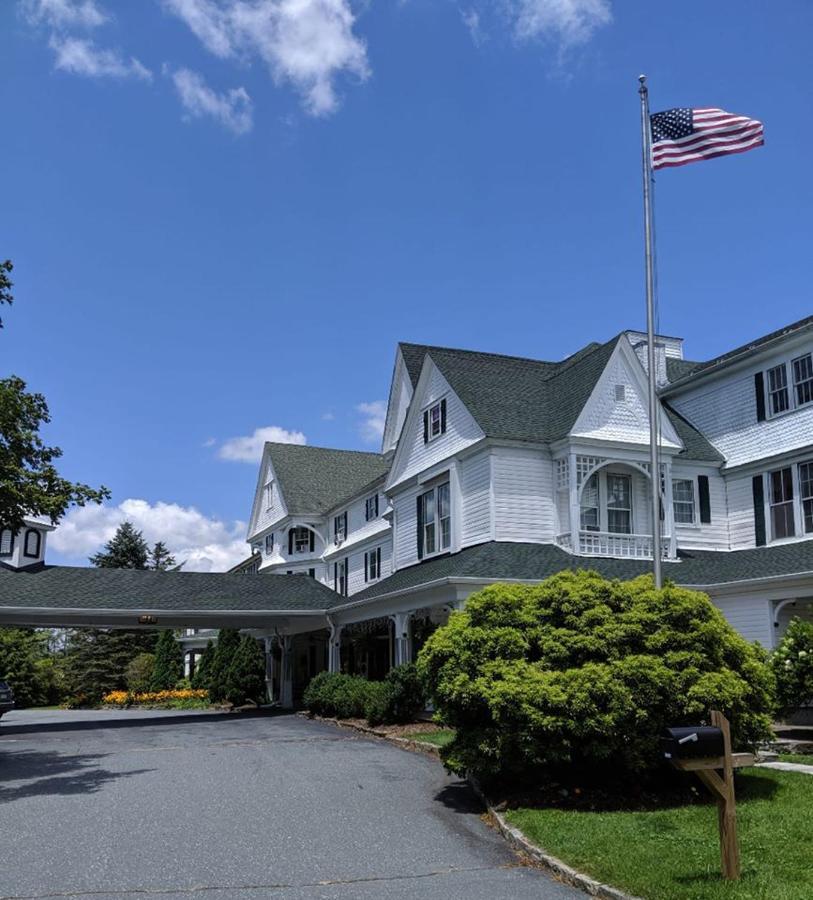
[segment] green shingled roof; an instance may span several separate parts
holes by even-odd
[[[44,565],[18,571],[0,567],[0,607],[44,607],[60,609],[125,609],[218,611],[223,610],[257,611],[324,610],[342,599],[328,587],[309,577],[273,575],[258,576],[222,573],[162,572],[122,569],[55,566]]]
[[[360,493],[363,489],[384,477],[389,470],[391,455],[387,454],[343,450],[268,442],[266,446],[281,492],[290,515],[323,515]]]
[[[618,335],[603,344],[591,343],[575,354],[557,363],[493,354],[403,343],[399,346],[413,387],[417,382],[425,356],[428,354],[487,436],[504,439],[548,443],[567,437],[580,415],[622,335]],[[694,426],[667,407],[667,413],[685,446],[680,456],[697,460],[720,462],[722,457]]]
[[[490,542],[462,550],[458,553],[434,558],[396,572],[392,575],[350,598],[352,603],[419,587],[441,579],[470,578],[517,580],[542,580],[564,569],[591,569],[608,578],[628,579],[651,572],[651,562],[640,560],[575,556],[552,544]],[[700,551],[680,551],[678,562],[663,562],[663,577],[679,584],[709,586],[737,581],[791,574],[813,573],[813,540],[789,544],[728,552]]]

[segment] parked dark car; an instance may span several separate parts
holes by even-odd
[[[14,708],[14,701],[13,692],[9,684],[3,681],[0,681],[0,717]]]

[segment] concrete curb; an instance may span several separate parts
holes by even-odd
[[[501,813],[497,811],[474,778],[468,777],[469,782],[484,804],[497,829],[509,845],[515,850],[523,853],[562,882],[582,890],[589,895],[607,900],[642,900],[610,885],[602,883],[568,865],[556,857],[548,853],[530,840],[521,830],[509,824]]]
[[[606,884],[602,883],[575,869],[542,849],[531,841],[517,828],[509,824],[501,813],[497,811],[483,791],[476,779],[468,775],[467,780],[485,807],[498,832],[515,851],[521,852],[562,882],[579,889],[592,896],[607,900],[642,900]],[[305,717],[331,724],[391,742],[408,749],[419,751],[439,758],[439,749],[433,745],[395,736],[374,728],[331,718],[311,716],[306,713],[299,713]]]

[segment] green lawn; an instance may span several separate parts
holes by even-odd
[[[420,742],[431,744],[438,747],[442,747],[450,743],[454,736],[454,731],[445,729],[432,732],[422,733],[405,733],[402,736],[408,739]]]
[[[813,776],[773,770],[741,772],[737,779],[738,821],[743,878],[739,883],[725,883],[720,877],[716,806],[709,804],[639,812],[596,812],[570,811],[551,808],[510,810],[506,815],[510,822],[550,853],[594,877],[647,900],[717,900],[722,897],[752,900],[810,900],[813,896]]]
[[[779,753],[779,761],[785,762],[805,764],[806,765],[813,765],[813,754],[785,754]]]

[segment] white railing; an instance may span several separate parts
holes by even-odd
[[[565,549],[572,550],[582,555],[607,557],[626,558],[653,559],[653,544],[651,535],[611,533],[607,532],[579,531],[579,548],[573,548],[570,533],[557,536],[557,542]],[[671,539],[665,535],[662,539],[662,558],[669,558]]]

